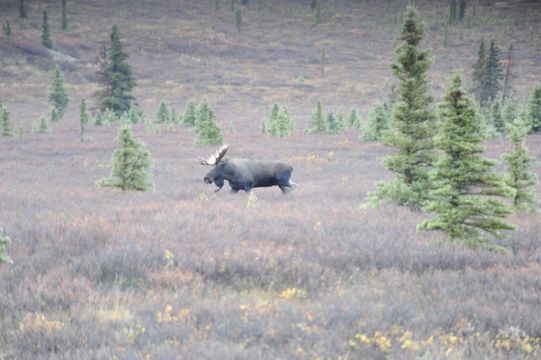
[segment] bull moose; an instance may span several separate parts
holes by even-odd
[[[252,188],[278,186],[284,194],[290,191],[296,184],[290,180],[291,174],[293,170],[292,166],[281,162],[267,162],[236,158],[228,159],[223,159],[228,149],[228,145],[224,145],[206,159],[199,159],[200,163],[204,165],[210,165],[215,167],[204,177],[205,183],[210,184],[215,183],[218,188],[215,192],[217,192],[224,186],[224,180],[228,181],[233,193],[243,190],[249,193]]]

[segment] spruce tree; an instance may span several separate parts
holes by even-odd
[[[49,96],[49,101],[53,108],[58,111],[59,119],[63,117],[68,104],[69,99],[64,85],[64,77],[59,67],[55,66],[52,84],[51,89]]]
[[[293,123],[290,119],[288,114],[287,109],[277,104],[273,104],[270,118],[265,121],[263,127],[264,132],[272,136],[280,137],[284,137],[288,135],[292,132],[294,127]]]
[[[113,151],[110,176],[102,179],[98,183],[99,187],[116,188],[126,191],[134,190],[139,191],[145,191],[153,188],[150,171],[152,165],[151,154],[144,143],[135,137],[129,125],[124,124],[119,129],[115,140],[119,147]]]
[[[194,101],[190,100],[187,104],[185,109],[181,117],[181,124],[184,126],[195,126],[196,114],[196,106]]]
[[[237,9],[236,13],[235,14],[235,22],[238,32],[242,32],[243,26],[243,18],[241,9]]]
[[[369,110],[368,118],[368,122],[366,127],[362,136],[363,140],[370,141],[377,141],[382,140],[384,132],[388,129],[391,119],[390,109],[388,107],[386,103],[382,103],[378,102]]]
[[[527,109],[527,113],[531,127],[531,132],[541,132],[541,85],[537,85],[534,90],[528,102]]]
[[[326,121],[326,133],[330,134],[335,135],[341,134],[344,130],[344,125],[343,116],[339,114],[334,115],[331,111],[327,114]]]
[[[503,78],[503,70],[500,63],[500,50],[496,45],[495,40],[491,40],[490,45],[489,52],[486,64],[484,71],[484,92],[486,95],[486,100],[492,101],[496,101],[497,96],[502,87],[501,85],[501,81]]]
[[[5,236],[0,236],[0,264],[12,264],[13,262],[11,258],[6,254],[6,250],[7,246],[11,241],[10,237],[3,235]]]
[[[80,141],[84,143],[84,137],[85,125],[89,124],[90,118],[90,117],[87,110],[85,99],[82,99],[80,105],[79,109],[80,117]]]
[[[43,14],[42,32],[41,39],[42,39],[42,43],[45,47],[49,49],[53,49],[53,43],[51,38],[49,24],[48,25],[47,11],[45,10],[44,9]]]
[[[525,137],[528,131],[528,128],[519,123],[509,123],[507,129],[508,137],[511,143],[512,147],[503,157],[507,164],[507,170],[505,176],[505,182],[513,191],[512,201],[513,207],[519,211],[533,211],[537,210],[536,203],[536,199],[534,191],[537,178],[532,168],[533,159],[529,155],[525,142]]]
[[[24,0],[19,0],[19,17],[22,19],[26,19],[27,17],[27,11],[26,6]]]
[[[67,11],[66,7],[67,0],[62,0],[61,4],[62,6],[62,22],[61,26],[62,30],[67,31],[68,26],[67,17]]]
[[[127,113],[128,117],[130,123],[134,124],[139,123],[143,123],[145,120],[144,114],[143,114],[142,110],[138,107],[136,102],[131,100],[130,105],[130,106]]]
[[[169,124],[172,122],[171,119],[171,114],[167,106],[164,102],[160,102],[159,107],[157,114],[156,121],[158,123],[162,123]]]
[[[323,111],[323,108],[320,100],[318,100],[314,112],[310,118],[309,123],[309,127],[304,132],[310,134],[315,133],[321,133],[326,131],[326,123]]]
[[[32,128],[32,132],[40,134],[45,134],[50,132],[49,126],[49,122],[47,118],[48,117],[42,116],[38,121],[34,123]]]
[[[348,119],[348,124],[350,128],[353,128],[357,130],[360,130],[362,126],[361,119],[357,109],[356,110],[355,108],[351,110]]]
[[[474,105],[461,89],[461,76],[455,75],[439,112],[439,127],[433,143],[442,154],[435,163],[435,170],[432,176],[433,187],[430,193],[431,197],[424,209],[437,215],[434,219],[424,221],[419,227],[426,230],[440,230],[448,234],[450,242],[460,243],[475,249],[503,250],[484,235],[488,234],[501,237],[501,230],[510,230],[515,228],[501,219],[510,214],[510,209],[496,198],[509,196],[509,192],[502,179],[492,171],[494,162],[482,157],[483,150],[482,143],[484,139]]]
[[[421,209],[426,201],[430,187],[429,176],[433,161],[433,144],[432,140],[435,124],[435,115],[431,106],[432,98],[428,93],[430,86],[427,79],[426,73],[430,65],[427,51],[420,51],[418,47],[420,42],[423,38],[424,32],[417,17],[417,13],[414,7],[410,5],[407,9],[400,39],[406,42],[396,50],[398,57],[398,63],[392,66],[393,72],[400,82],[397,92],[397,98],[393,108],[391,125],[384,135],[384,144],[395,148],[397,152],[384,158],[385,166],[396,174],[393,180],[379,183],[377,191],[370,194],[371,202],[376,205],[383,200],[390,201],[416,210]]]
[[[459,21],[463,21],[465,17],[466,13],[466,9],[467,5],[466,4],[466,0],[460,0],[459,5],[458,19]]]
[[[274,103],[271,108],[271,113],[268,119],[264,120],[261,127],[262,133],[266,134],[269,133],[273,123],[275,122],[278,116],[280,109],[279,105],[276,103]]]
[[[0,104],[0,118],[2,126],[2,136],[11,137],[13,137],[13,128],[11,122],[10,113],[8,109],[4,106]]]
[[[448,22],[449,24],[453,24],[456,22],[457,16],[457,11],[456,0],[450,0],[449,15]]]
[[[101,56],[100,62],[99,81],[104,89],[98,94],[100,99],[100,109],[103,111],[107,109],[111,110],[118,116],[129,109],[131,102],[135,100],[131,93],[136,84],[135,78],[132,73],[131,67],[128,61],[129,57],[128,53],[124,50],[117,25],[113,25],[111,36],[111,45]]]
[[[212,144],[217,145],[221,145],[223,142],[223,137],[221,133],[220,129],[217,124],[215,116],[211,108],[206,100],[202,100],[197,109],[196,113],[195,130],[197,137],[194,144],[201,145]]]
[[[473,71],[472,75],[473,85],[472,92],[481,105],[484,105],[487,97],[485,91],[485,76],[486,56],[486,52],[484,40],[481,41],[478,53],[478,58],[476,62],[473,67]]]
[[[12,34],[12,31],[9,19],[4,26],[3,24],[3,31],[5,36],[9,38]]]
[[[505,133],[506,127],[505,121],[502,113],[502,109],[499,102],[495,102],[491,104],[491,119],[492,125],[497,133],[498,134],[500,135]]]

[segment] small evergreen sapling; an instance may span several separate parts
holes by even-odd
[[[35,122],[32,128],[32,132],[35,133],[41,134],[45,134],[50,132],[48,119],[46,116],[42,116],[39,120]]]
[[[69,98],[65,89],[64,82],[64,78],[63,74],[58,66],[55,66],[52,83],[51,90],[49,97],[49,102],[58,112],[58,119],[63,118],[66,109],[69,101]]]
[[[294,128],[294,124],[290,119],[287,111],[284,107],[277,104],[273,104],[271,112],[271,116],[264,122],[262,128],[263,132],[272,136],[280,137],[284,137],[290,134]]]
[[[167,106],[164,102],[160,102],[156,118],[156,122],[159,123],[169,124],[172,123],[171,114],[168,107]]]
[[[79,109],[80,117],[80,141],[84,143],[84,137],[85,125],[87,125],[90,121],[90,117],[87,110],[85,99],[82,99],[80,105]]]
[[[151,154],[144,143],[135,137],[129,125],[124,124],[119,129],[115,140],[120,147],[113,151],[110,176],[102,179],[98,182],[98,186],[108,188],[117,188],[123,191],[132,191],[130,190],[143,191],[150,190],[154,187],[152,186],[150,169],[152,165]]]
[[[11,37],[12,33],[11,25],[9,19],[3,26],[3,32],[6,37]]]
[[[386,103],[377,102],[369,111],[368,118],[368,122],[361,139],[368,141],[378,141],[382,140],[384,132],[388,129],[391,119],[391,111]]]
[[[0,104],[0,118],[2,126],[2,136],[11,137],[13,137],[13,128],[11,123],[11,119],[9,110],[4,106]]]
[[[237,9],[235,15],[235,21],[236,27],[239,33],[242,32],[243,26],[243,18],[241,9]]]
[[[505,185],[503,179],[492,171],[494,162],[482,157],[484,136],[473,103],[464,93],[461,87],[461,77],[455,74],[439,113],[439,128],[434,140],[435,145],[441,154],[435,164],[435,169],[431,177],[433,184],[425,210],[437,214],[434,219],[424,221],[418,228],[426,230],[440,230],[448,234],[450,242],[460,243],[474,249],[486,249],[499,251],[504,250],[485,237],[486,232],[496,237],[501,237],[501,230],[511,230],[515,227],[501,220],[510,214],[510,209],[496,198],[509,196],[509,190]]]
[[[195,144],[200,145],[212,144],[217,145],[221,145],[223,142],[223,137],[219,128],[216,122],[216,118],[211,108],[206,100],[202,100],[198,107],[196,112],[195,131],[197,135],[195,142]]]
[[[0,264],[12,264],[13,262],[11,258],[6,254],[7,245],[11,242],[11,239],[7,236],[0,236]]]
[[[345,126],[343,116],[342,114],[334,114],[330,111],[327,115],[326,120],[326,132],[327,134],[336,135],[341,134],[344,130]]]
[[[348,120],[348,126],[357,130],[360,130],[362,126],[361,119],[357,109],[352,109],[349,115]]]
[[[537,85],[534,90],[528,102],[527,109],[527,113],[531,127],[531,132],[541,132],[541,85]]]
[[[310,118],[309,123],[309,128],[305,129],[305,133],[309,134],[318,133],[322,133],[326,131],[326,123],[323,111],[323,108],[320,100],[318,100],[314,112]]]
[[[181,124],[184,126],[195,126],[196,116],[196,106],[194,101],[190,100],[187,104],[183,114],[182,113],[181,120]]]
[[[53,49],[53,43],[51,38],[49,25],[48,23],[47,12],[45,9],[43,13],[42,33],[41,37],[42,41],[42,43],[45,47],[49,49]]]
[[[507,132],[512,148],[503,157],[507,164],[507,170],[505,174],[505,182],[513,191],[512,201],[513,207],[519,211],[537,211],[535,192],[535,185],[537,182],[537,178],[532,168],[533,159],[529,155],[525,142],[525,137],[529,129],[518,122],[508,124]]]
[[[145,122],[145,118],[143,113],[141,109],[138,107],[136,102],[132,101],[130,104],[129,111],[128,109],[127,115],[130,123],[135,124],[139,123],[143,123]]]

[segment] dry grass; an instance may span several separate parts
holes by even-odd
[[[414,229],[424,216],[391,205],[375,210],[363,206],[367,192],[374,190],[374,182],[390,177],[380,162],[388,150],[376,143],[360,142],[354,132],[339,137],[302,135],[302,130],[318,96],[331,108],[366,107],[389,92],[384,83],[393,54],[392,19],[403,5],[389,2],[386,9],[340,1],[338,15],[331,1],[325,8],[323,26],[312,27],[313,16],[299,3],[274,2],[260,13],[253,9],[245,15],[247,33],[237,35],[229,8],[224,2],[220,14],[213,13],[213,2],[140,2],[139,8],[128,12],[130,1],[114,1],[116,12],[108,11],[109,2],[80,1],[70,9],[71,32],[56,37],[57,45],[79,59],[67,76],[72,102],[66,118],[46,135],[29,134],[30,125],[45,109],[50,59],[20,62],[26,70],[1,72],[0,96],[27,131],[24,140],[0,138],[0,228],[13,239],[8,251],[16,264],[0,267],[0,359],[29,359],[316,358],[479,359],[536,358],[541,356],[540,284],[541,266],[540,214],[512,216],[510,220],[520,227],[500,242],[512,250],[505,256],[443,244],[439,235]],[[277,189],[256,189],[255,207],[247,208],[247,194],[214,193],[202,180],[207,170],[195,161],[209,149],[192,148],[193,130],[182,128],[152,136],[139,124],[133,131],[146,142],[154,157],[155,192],[122,194],[98,189],[94,182],[107,174],[116,132],[115,126],[88,129],[88,143],[78,143],[77,99],[94,91],[91,65],[98,42],[105,41],[112,20],[119,22],[140,80],[136,96],[151,118],[161,98],[180,109],[189,98],[209,98],[223,127],[232,126],[235,131],[224,133],[233,156],[282,160],[294,165],[293,179],[300,187],[286,197]],[[468,40],[443,50],[436,33],[429,31],[427,44],[436,52],[432,73],[437,93],[444,83],[452,63],[472,64],[477,44]],[[287,105],[298,126],[293,136],[283,139],[266,138],[258,132],[260,121],[277,99]],[[538,49],[519,41],[520,64],[517,68],[516,92],[524,96],[539,79]],[[325,79],[317,78],[319,49],[325,43],[331,61]],[[12,64],[20,53],[1,39],[2,62]],[[499,158],[506,145],[500,139],[487,144],[490,157]],[[541,136],[527,139],[533,156],[541,157]],[[432,12],[427,22],[435,22],[446,9],[440,4]],[[482,33],[487,38],[498,25],[487,24]],[[481,29],[466,33],[465,39],[478,39]],[[28,41],[29,33],[15,34],[15,41]],[[512,28],[518,38],[525,30],[520,26]],[[37,12],[28,22],[39,27]],[[45,4],[30,2],[34,12]]]

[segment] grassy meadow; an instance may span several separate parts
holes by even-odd
[[[7,250],[15,264],[0,266],[0,359],[515,359],[541,358],[541,213],[512,215],[507,219],[519,228],[497,242],[509,248],[507,255],[474,250],[446,243],[442,234],[415,229],[428,215],[389,205],[376,209],[366,206],[366,197],[378,181],[392,178],[381,161],[391,150],[378,143],[361,141],[353,129],[339,136],[306,135],[302,132],[319,97],[327,110],[359,108],[364,123],[369,106],[387,98],[394,80],[390,70],[399,27],[399,16],[408,1],[322,1],[322,22],[317,26],[309,1],[251,1],[244,11],[244,31],[237,31],[230,1],[207,1],[85,0],[68,2],[68,32],[60,31],[60,1],[28,1],[29,19],[17,19],[18,1],[1,1],[0,23],[10,19],[14,36],[0,39],[0,101],[11,110],[16,137],[0,137],[0,233],[13,239]],[[107,40],[113,23],[117,23],[139,85],[134,93],[148,118],[154,118],[161,100],[181,111],[189,100],[206,98],[213,107],[229,148],[228,156],[283,161],[294,166],[292,178],[299,186],[286,196],[277,188],[255,189],[256,202],[249,208],[247,193],[230,194],[226,188],[217,193],[202,178],[211,169],[198,163],[213,147],[193,147],[193,129],[180,127],[154,134],[138,123],[132,130],[152,151],[155,191],[130,193],[99,189],[95,182],[108,174],[117,126],[88,127],[86,143],[79,142],[78,104],[83,96],[91,104],[96,89],[96,55]],[[541,83],[541,7],[538,2],[509,2],[510,8],[499,8],[489,1],[471,1],[469,22],[448,28],[447,45],[442,44],[448,9],[445,1],[417,1],[419,12],[425,23],[426,38],[421,47],[430,50],[434,62],[429,72],[435,100],[439,101],[454,68],[461,66],[468,81],[480,39],[496,38],[504,54],[508,44],[514,43],[513,97],[525,101],[536,83]],[[70,103],[64,120],[51,124],[51,134],[31,134],[32,123],[49,111],[47,99],[54,64],[64,70]],[[259,130],[274,101],[285,105],[296,124],[292,135],[281,139],[262,135]],[[45,51],[40,42],[41,12],[47,7],[55,51]],[[498,160],[509,147],[505,138],[486,142],[487,157]],[[526,139],[532,156],[541,159],[541,134]],[[323,47],[328,57],[324,76],[320,75],[319,55]],[[534,171],[541,177],[541,164],[534,162]]]

